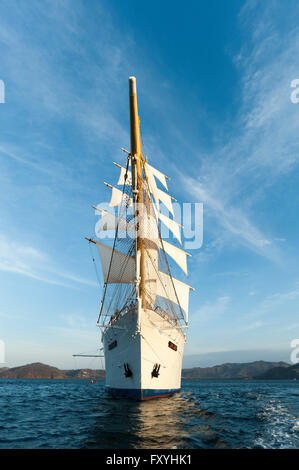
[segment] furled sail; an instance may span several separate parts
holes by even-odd
[[[157,245],[149,239],[145,240],[146,247],[144,255],[144,270],[145,282],[144,280],[146,305],[150,308],[154,308],[156,297],[156,286],[159,260],[157,246]]]
[[[104,280],[104,282],[109,284],[122,283],[134,283],[135,279],[135,258],[128,256],[105,245],[99,242],[96,242],[100,257],[101,261]]]
[[[143,205],[139,209],[141,212],[138,222],[139,230],[139,234],[143,241],[143,253],[144,261],[143,265],[144,275],[144,291],[145,303],[148,308],[154,308],[156,296],[156,283],[159,259],[158,244],[160,240],[155,209],[148,191],[145,191],[143,198]]]

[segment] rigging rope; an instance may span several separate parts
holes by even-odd
[[[131,155],[129,154],[127,158],[126,171],[124,177],[124,182],[122,192],[123,196],[121,206],[120,204],[118,214],[119,218],[116,227],[111,256],[108,269],[107,277],[104,288],[104,293],[98,322],[102,316],[102,322],[104,325],[108,318],[115,314],[115,312],[122,310],[127,301],[133,298],[135,289],[135,285],[123,283],[109,283],[109,279],[115,252],[118,251],[125,255],[124,261],[120,263],[118,275],[120,281],[121,281],[126,272],[129,263],[131,258],[134,254],[135,248],[135,239],[131,240],[126,232],[126,237],[118,237],[120,224],[122,219],[126,220],[129,224],[133,216],[128,213],[129,199],[125,200],[125,196],[132,196],[132,186],[127,184],[129,163],[130,163]]]
[[[100,287],[102,288],[102,287],[99,276],[96,264],[95,259],[92,252],[91,244],[89,241],[89,245],[91,257],[94,264],[94,266],[96,274],[97,279]]]
[[[143,176],[138,175],[142,189],[144,208],[144,215],[143,220],[146,231],[141,237],[143,238],[146,257],[145,262],[146,269],[149,269],[148,282],[143,288],[148,302],[152,309],[156,310],[158,307],[168,315],[170,320],[174,321],[177,325],[180,321],[186,322],[185,317],[170,269],[164,246],[156,211],[151,212],[155,202],[152,193],[151,183],[147,175],[144,159],[142,157],[142,170]],[[136,283],[122,283],[121,281],[127,270],[130,260],[136,253],[136,238],[132,239],[128,231],[123,238],[119,233],[121,220],[131,223],[135,217],[135,223],[136,230],[139,230],[139,225],[141,221],[136,220],[135,215],[128,211],[128,201],[125,200],[125,196],[134,196],[132,184],[126,184],[128,181],[128,170],[132,155],[128,154],[122,192],[123,196],[119,209],[111,257],[108,263],[109,264],[107,277],[104,287],[104,293],[98,321],[107,326],[108,322],[112,327],[111,317],[120,315],[124,307],[136,299]],[[109,279],[111,272],[115,270],[115,264],[112,259],[116,259],[118,265],[118,275],[120,283],[109,283]],[[166,294],[162,296],[156,294],[156,285],[154,278],[160,281],[160,288]],[[161,273],[169,274],[169,283],[165,284]],[[124,259],[119,261],[116,252],[118,251],[124,255]],[[159,244],[153,237],[153,233],[156,233],[155,237],[159,240]],[[169,300],[171,297],[176,301]],[[151,232],[153,228],[156,232]]]

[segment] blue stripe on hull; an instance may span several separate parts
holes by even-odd
[[[169,397],[175,393],[180,391],[180,389],[129,389],[113,388],[106,386],[106,390],[110,393],[114,395],[126,397],[131,398],[138,400],[145,400],[157,398]]]

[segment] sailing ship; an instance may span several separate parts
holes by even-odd
[[[170,396],[181,389],[181,373],[183,353],[188,325],[188,306],[190,286],[172,276],[170,269],[170,260],[174,260],[187,276],[187,253],[176,244],[181,244],[181,225],[174,220],[173,197],[168,194],[167,176],[149,164],[147,156],[142,153],[135,77],[129,77],[130,134],[131,150],[126,152],[126,165],[120,166],[120,176],[117,184],[120,188],[105,183],[112,191],[109,207],[118,209],[117,214],[93,206],[101,216],[98,227],[99,233],[113,230],[113,242],[111,246],[100,241],[85,237],[97,246],[102,266],[104,282],[104,290],[97,325],[101,328],[106,370],[106,388],[112,393],[142,400]],[[162,238],[162,225],[177,241],[170,243]],[[169,213],[165,216],[165,207]],[[164,204],[164,212],[160,207]]]

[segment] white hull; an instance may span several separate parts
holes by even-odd
[[[135,310],[131,310],[115,321],[112,325],[108,326],[103,335],[106,369],[106,385],[108,389],[115,393],[139,399],[146,399],[170,395],[181,388],[181,375],[183,351],[185,342],[185,336],[181,329],[173,326],[156,312],[151,310],[142,311],[140,328],[138,333],[137,320],[137,314]],[[155,365],[159,376],[155,376]],[[127,377],[125,374],[127,369]]]

